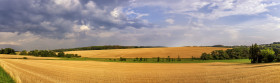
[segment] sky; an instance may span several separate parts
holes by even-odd
[[[209,46],[218,44],[227,45],[250,45],[254,43],[263,44],[271,43],[276,41],[280,41],[280,0],[0,0],[0,48],[4,48],[9,47],[18,50],[50,49],[67,48],[102,45],[121,45],[144,46],[165,46],[169,47],[188,46]]]

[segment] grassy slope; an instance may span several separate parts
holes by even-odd
[[[10,77],[11,76],[7,74],[1,66],[0,68],[0,83],[15,83],[15,81]]]

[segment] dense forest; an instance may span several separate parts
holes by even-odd
[[[126,46],[112,45],[108,45],[104,46],[94,46],[84,47],[74,48],[60,49],[52,50],[56,52],[71,51],[86,50],[97,50],[112,49],[122,49],[137,48],[150,48],[161,47],[163,46]]]

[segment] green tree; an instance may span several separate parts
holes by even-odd
[[[251,60],[251,63],[257,63],[257,62],[261,63],[262,62],[262,58],[263,58],[261,54],[260,56],[260,49],[258,45],[257,44],[253,44],[252,47],[251,45],[249,51],[250,55],[249,59]]]
[[[169,62],[171,61],[170,56],[167,57],[167,58],[168,63]]]
[[[265,48],[267,49],[263,49],[261,50],[261,54],[263,57],[263,61],[267,63],[269,62],[273,62],[275,58],[275,54],[274,56],[275,52],[271,49]]]
[[[64,57],[65,55],[65,53],[63,52],[59,52],[58,55],[58,57]]]
[[[208,54],[206,53],[202,53],[201,57],[199,57],[203,60],[209,60],[207,57]]]

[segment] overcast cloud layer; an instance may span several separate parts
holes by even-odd
[[[140,45],[163,46],[189,46],[212,45],[218,44],[229,45],[249,45],[253,43],[271,43],[275,41],[280,41],[279,36],[280,38],[280,2],[276,0],[0,0],[0,48],[11,47],[20,50],[25,49],[29,50],[36,49],[51,49],[77,47],[99,45]]]

